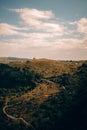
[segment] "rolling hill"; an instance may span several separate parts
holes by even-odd
[[[87,111],[86,113],[87,105],[87,61],[60,61],[45,59],[33,59],[31,60],[27,60],[22,62],[22,60],[13,62],[14,61],[6,63],[0,63],[0,104],[1,108],[2,108],[0,112],[1,116],[0,115],[1,120],[3,123],[0,124],[2,129],[5,130],[11,129],[16,130],[22,130],[20,129],[26,130],[30,129],[30,130],[34,129],[35,130],[66,130],[64,129],[71,130],[78,130],[76,129],[82,130],[86,130],[87,128],[86,122],[87,116]],[[18,120],[22,117],[23,120],[17,122],[18,121],[15,122],[11,119],[9,119],[3,111],[4,106],[8,106],[6,109],[6,113],[14,117],[15,115]],[[23,122],[24,119],[27,122],[31,125],[27,127]],[[4,122],[4,126],[3,125]]]

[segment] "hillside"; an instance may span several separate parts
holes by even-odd
[[[73,73],[78,69],[76,68],[80,66],[85,62],[83,61],[60,61],[45,59],[35,59],[31,60],[29,62],[29,60],[25,62],[16,62],[10,63],[8,64],[12,67],[18,67],[22,69],[23,69],[23,67],[27,69],[29,69],[33,70],[38,73],[41,73],[43,76],[48,77],[53,76],[60,75],[64,73]]]
[[[11,130],[9,129],[18,130],[51,130],[66,130],[64,129],[71,130],[86,130],[87,128],[86,122],[87,114],[86,110],[87,108],[87,61],[60,61],[45,59],[34,59],[32,60],[28,60],[23,62],[21,61],[14,62],[10,62],[6,64],[0,64],[0,105],[2,109],[1,108],[0,115],[1,113],[0,119],[2,122],[0,125],[3,130]],[[12,116],[16,121],[14,121],[5,115],[7,114]],[[6,111],[6,114],[4,112],[3,114],[3,110],[4,106],[7,106]],[[29,125],[30,126],[26,126],[25,120]],[[22,119],[24,120],[20,120],[20,118]],[[15,118],[16,115],[16,120]]]

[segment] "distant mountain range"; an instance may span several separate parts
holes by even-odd
[[[0,63],[12,62],[17,61],[24,61],[31,60],[27,58],[23,58],[13,57],[0,57]]]

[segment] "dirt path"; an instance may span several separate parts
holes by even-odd
[[[23,118],[21,117],[18,118],[8,114],[6,111],[6,109],[13,106],[14,105],[7,105],[3,107],[3,112],[6,116],[14,121],[18,122],[22,122],[26,127],[30,127],[34,129],[32,130],[35,130],[35,128]]]

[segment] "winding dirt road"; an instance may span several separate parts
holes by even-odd
[[[20,122],[23,123],[26,127],[30,127],[34,129],[32,130],[35,130],[35,128],[23,118],[21,117],[18,118],[8,114],[6,111],[6,109],[13,106],[14,105],[7,105],[3,107],[3,112],[6,116],[12,120],[18,122],[16,123]]]
[[[7,105],[3,107],[3,113],[9,118],[14,121],[18,123],[19,122],[20,124],[20,122],[24,124],[26,127],[30,127],[34,130],[36,129],[28,122],[23,118],[21,117],[17,118],[19,117],[15,117],[13,116],[8,114],[6,110],[6,109],[14,106],[15,105],[17,105],[21,103],[16,103],[12,105]],[[46,79],[42,79],[42,83],[43,82],[47,83],[45,84],[54,85],[52,84],[57,85],[55,83],[51,81]],[[53,90],[50,94],[54,93]]]

